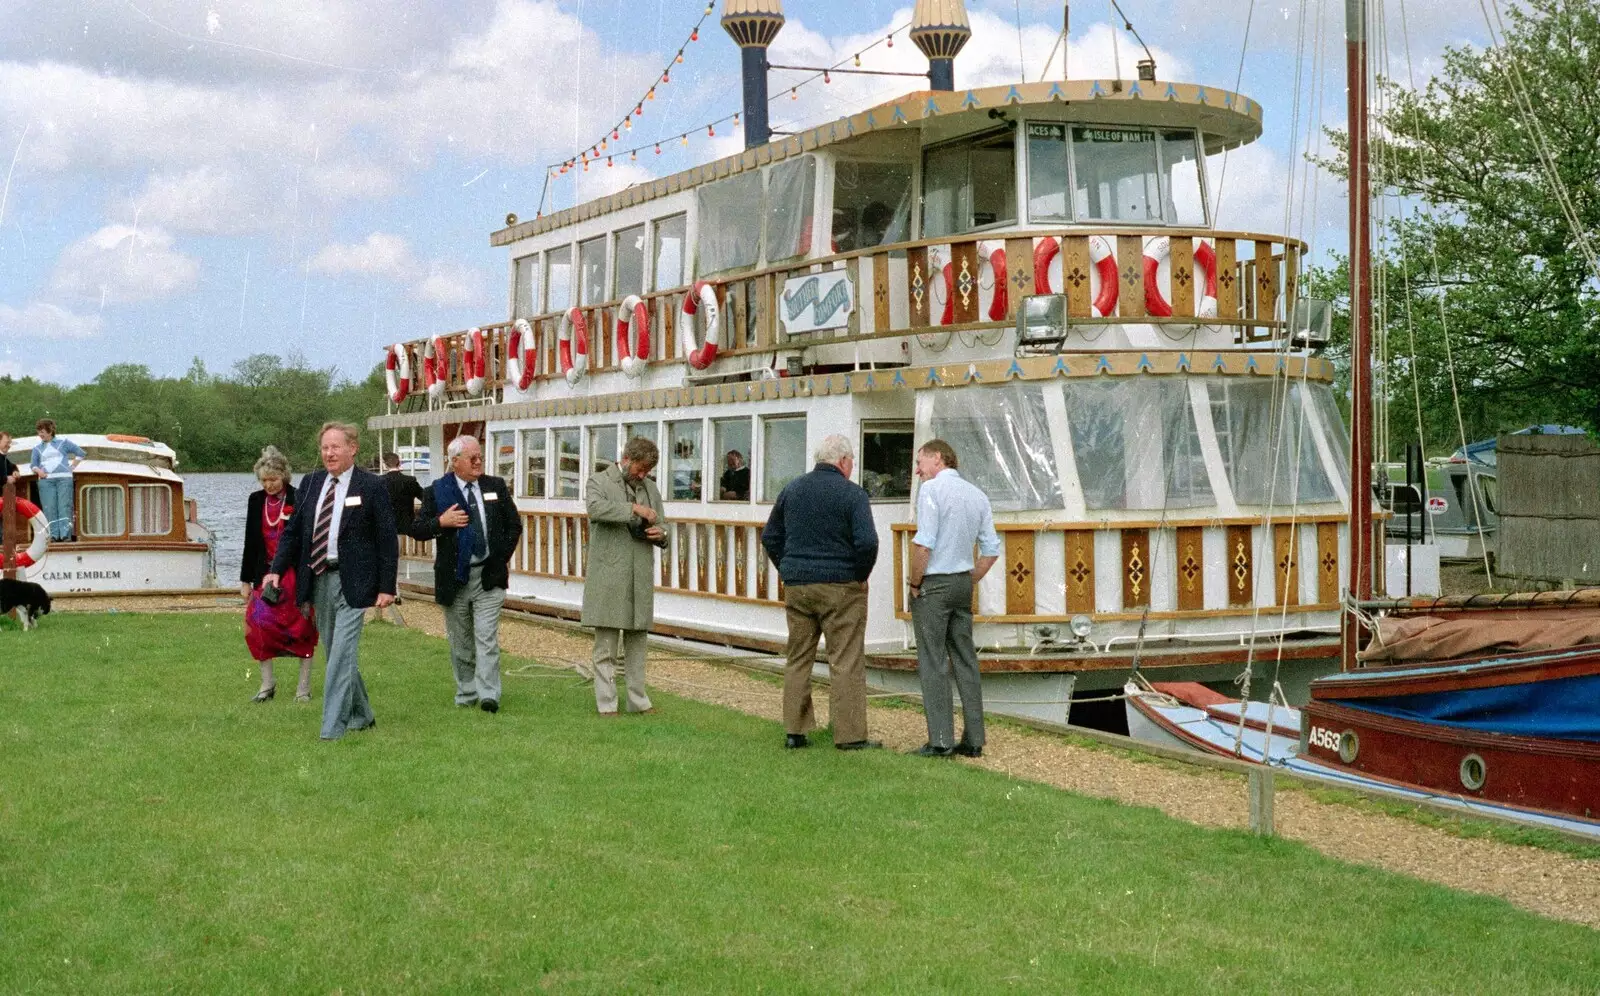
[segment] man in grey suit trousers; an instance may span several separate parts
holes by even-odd
[[[923,444],[916,457],[916,473],[922,481],[917,500],[917,531],[912,540],[909,584],[913,622],[917,642],[918,670],[929,739],[915,754],[926,757],[981,756],[985,739],[980,673],[972,632],[971,598],[974,586],[998,560],[1001,549],[987,495],[958,474],[956,453],[946,441],[935,439]],[[964,731],[960,744],[954,743],[954,723],[948,669],[953,669],[962,704]],[[976,543],[979,555],[974,563],[973,548]]]
[[[297,567],[297,598],[303,612],[312,603],[326,655],[322,740],[338,740],[349,730],[371,729],[376,721],[358,665],[359,646],[366,607],[392,605],[397,584],[398,541],[387,487],[379,476],[354,467],[360,430],[354,425],[331,422],[324,424],[319,439],[323,469],[305,476],[298,490],[295,512],[284,530],[269,573],[262,578],[263,587],[278,585],[281,573],[292,563]]]

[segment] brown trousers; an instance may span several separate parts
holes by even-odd
[[[810,682],[820,634],[826,634],[830,677],[829,706],[835,744],[858,742],[867,739],[866,691],[864,665],[864,642],[867,612],[867,586],[858,582],[787,585],[785,592],[788,638],[783,694],[784,729],[790,734],[806,734],[816,727]]]

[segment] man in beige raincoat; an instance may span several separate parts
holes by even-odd
[[[614,669],[620,649],[624,658],[629,712],[653,712],[645,681],[647,633],[652,623],[656,547],[666,548],[665,513],[658,487],[648,476],[658,462],[658,449],[653,441],[637,437],[627,442],[617,463],[589,478],[586,497],[590,534],[581,623],[596,630],[593,660],[597,709],[602,716],[615,717],[619,711]]]

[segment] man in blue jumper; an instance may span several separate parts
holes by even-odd
[[[830,710],[835,746],[842,750],[882,748],[881,742],[867,739],[867,725],[864,647],[867,612],[867,582],[876,561],[879,546],[866,491],[849,479],[855,467],[851,442],[843,435],[830,435],[818,446],[813,470],[789,483],[780,493],[763,533],[763,544],[785,585],[788,633],[783,705],[787,748],[808,747],[808,733],[816,727],[810,683],[820,634],[826,634],[830,677]]]

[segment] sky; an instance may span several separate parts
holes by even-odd
[[[721,4],[689,42],[705,0],[405,0],[0,0],[0,373],[76,385],[112,363],[142,363],[157,375],[181,375],[197,356],[215,374],[253,353],[291,354],[359,380],[389,343],[506,319],[509,260],[487,240],[511,212],[527,220],[539,210],[548,168],[599,141],[670,67],[670,78],[618,146],[647,145],[637,158],[572,172],[552,183],[544,208],[560,208],[739,150],[743,136],[727,122],[708,137],[705,125],[739,110],[738,49],[717,24]],[[1332,178],[1302,164],[1320,126],[1344,127],[1343,13],[1341,0],[1120,0],[1158,62],[1158,78],[1239,89],[1265,106],[1263,138],[1208,165],[1219,227],[1293,234],[1312,242],[1316,254],[1344,250],[1344,195]],[[861,54],[863,68],[923,72],[926,62],[900,29],[912,14],[905,0],[786,0],[787,21],[768,57],[776,64],[827,65]],[[967,0],[974,35],[954,63],[957,88],[1063,76],[1061,56],[1045,62],[1061,30],[1062,4],[1037,0]],[[1448,46],[1481,45],[1487,33],[1472,0],[1387,0],[1384,23],[1391,74],[1425,82]],[[773,71],[773,127],[814,125],[919,87],[912,78],[836,76],[788,91],[803,75]],[[1071,78],[1133,76],[1139,45],[1099,2],[1073,4],[1067,70]]]

